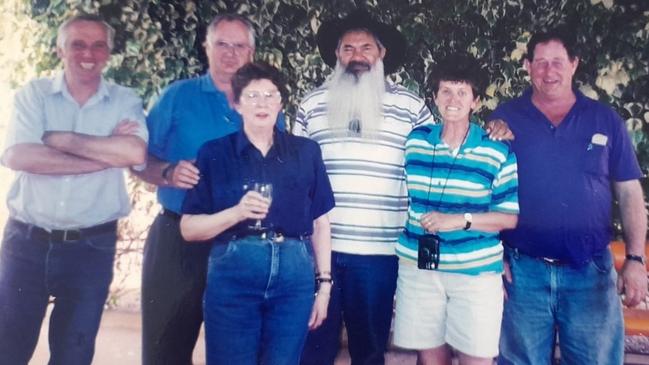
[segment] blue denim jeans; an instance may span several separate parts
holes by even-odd
[[[549,364],[556,334],[558,334],[562,364],[591,365],[619,365],[623,363],[624,332],[620,298],[616,291],[616,274],[610,252],[606,250],[599,256],[594,257],[587,265],[579,269],[566,265],[553,265],[542,260],[521,254],[513,250],[506,249],[506,258],[509,262],[513,277],[513,284],[504,283],[509,299],[505,301],[498,364],[502,365]]]
[[[384,364],[384,356],[389,338],[398,268],[398,258],[394,255],[358,255],[333,252],[332,257],[332,267],[334,284],[328,310],[327,318],[321,327],[309,333],[302,358],[301,365],[332,365],[339,350],[342,325],[344,320],[348,336],[348,346],[352,364]]]
[[[27,364],[34,351],[50,296],[54,302],[49,325],[50,365],[73,365],[90,364],[94,353],[95,339],[112,277],[116,238],[116,232],[100,234],[72,242],[53,242],[34,238],[27,227],[10,219],[6,225],[0,256],[0,365],[16,365]]]
[[[207,365],[231,364],[246,365],[264,364],[271,365],[298,364],[308,327],[308,322],[313,305],[315,284],[313,259],[309,240],[286,239],[281,243],[249,237],[231,241],[226,244],[215,244],[211,250],[208,265],[207,285],[204,297],[204,313]]]

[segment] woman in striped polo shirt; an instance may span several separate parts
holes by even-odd
[[[423,125],[413,130],[407,139],[405,163],[410,205],[405,229],[398,242],[399,267],[394,342],[396,346],[418,350],[418,364],[451,364],[451,347],[456,350],[461,364],[491,364],[497,354],[503,303],[503,295],[501,278],[503,249],[499,236],[499,231],[516,226],[518,210],[516,159],[508,144],[490,139],[483,129],[470,121],[471,112],[478,106],[481,87],[480,75],[484,73],[473,58],[463,55],[453,55],[438,64],[432,76],[434,99],[444,123]]]

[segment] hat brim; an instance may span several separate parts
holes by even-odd
[[[335,52],[341,37],[350,30],[363,29],[368,30],[377,37],[386,49],[385,56],[383,60],[385,73],[390,74],[396,71],[402,64],[407,48],[405,37],[394,27],[377,21],[371,18],[368,13],[361,11],[354,11],[344,18],[331,20],[323,23],[320,27],[316,36],[319,52],[325,63],[331,67],[335,67],[337,61]]]

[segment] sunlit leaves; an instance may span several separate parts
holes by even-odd
[[[201,46],[206,23],[217,13],[238,12],[248,16],[255,23],[258,33],[258,57],[278,66],[288,75],[292,92],[286,111],[291,121],[300,97],[308,90],[321,83],[330,72],[318,56],[314,35],[324,20],[345,15],[356,6],[362,6],[378,18],[398,26],[410,42],[406,62],[395,79],[429,99],[428,77],[437,60],[453,52],[470,52],[485,64],[491,83],[481,114],[486,114],[498,102],[517,95],[528,86],[527,75],[521,66],[531,32],[544,28],[568,23],[582,46],[581,62],[576,83],[591,96],[612,104],[628,117],[640,119],[645,132],[649,132],[644,115],[649,98],[646,91],[649,86],[649,2],[601,0],[582,1],[554,0],[515,1],[489,0],[460,0],[444,2],[429,0],[264,0],[210,0],[57,0],[30,2],[26,0],[7,0],[1,6],[5,14],[16,14],[0,27],[3,46],[9,38],[19,47],[2,47],[15,50],[0,58],[1,76],[20,84],[35,73],[46,74],[59,63],[53,52],[56,27],[66,17],[79,11],[96,12],[106,17],[117,29],[116,49],[107,75],[119,82],[136,87],[145,98],[150,98],[171,81],[199,74],[205,70],[205,58]],[[639,102],[644,108],[632,116],[622,106],[629,102]],[[36,23],[17,19],[32,14]]]
[[[163,87],[178,79],[196,76],[205,71],[206,59],[201,45],[207,24],[215,14],[236,11],[247,16],[255,25],[258,35],[257,59],[263,59],[281,68],[289,82],[290,95],[285,110],[290,123],[294,118],[296,107],[304,94],[324,81],[332,70],[322,62],[316,47],[315,34],[323,21],[349,13],[358,4],[380,19],[398,26],[409,43],[405,64],[390,78],[423,96],[434,111],[428,79],[431,71],[442,57],[454,52],[470,52],[484,64],[489,81],[479,116],[484,117],[500,103],[518,95],[529,86],[528,76],[521,64],[532,32],[566,23],[580,43],[580,65],[576,75],[576,84],[585,95],[609,103],[621,114],[633,138],[643,168],[649,166],[649,10],[649,1],[595,0],[585,1],[563,0],[282,0],[122,0],[2,0],[0,10],[4,17],[0,26],[0,82],[7,80],[18,86],[34,76],[47,74],[60,65],[54,51],[56,28],[66,17],[81,11],[100,13],[117,29],[116,48],[106,74],[108,78],[136,88],[149,105]],[[147,212],[155,209],[152,201],[141,198],[147,194],[135,189],[134,194],[142,201]],[[143,228],[132,226],[124,237],[140,237]]]
[[[601,3],[605,8],[610,9],[612,8],[614,4],[614,0],[591,0],[591,3],[592,5],[596,5]]]

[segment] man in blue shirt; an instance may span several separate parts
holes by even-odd
[[[0,258],[0,365],[24,365],[28,363],[37,343],[42,321],[51,298],[53,303],[49,326],[50,364],[90,365],[93,357],[96,335],[112,278],[118,219],[127,215],[130,209],[122,168],[143,164],[145,160],[147,134],[141,100],[133,90],[109,82],[101,77],[113,47],[114,29],[97,16],[79,15],[66,20],[58,29],[56,51],[63,64],[63,70],[55,76],[33,80],[17,92],[1,163],[17,173],[7,197],[10,217],[5,227]]]
[[[616,288],[624,295],[624,303],[631,306],[638,304],[647,294],[647,275],[644,263],[645,239],[647,224],[642,190],[638,179],[642,176],[630,139],[620,116],[607,106],[586,97],[573,87],[572,81],[579,62],[570,38],[558,30],[534,35],[529,41],[524,65],[530,76],[532,87],[520,97],[498,107],[492,116],[506,121],[517,138],[511,143],[518,159],[519,195],[520,212],[518,226],[512,230],[503,232],[507,259],[505,287],[508,297],[504,307],[499,364],[547,364],[558,333],[562,361],[571,364],[621,364],[623,360],[623,330],[620,300]],[[626,244],[627,258],[617,280],[608,246],[612,234],[611,225],[612,190],[620,204]]]
[[[233,75],[239,68],[252,60],[255,48],[254,29],[251,23],[241,16],[228,14],[215,17],[208,26],[204,45],[209,64],[209,71],[201,77],[177,81],[164,90],[160,98],[150,111],[147,120],[151,135],[147,168],[138,175],[146,181],[158,186],[158,199],[163,209],[153,223],[145,244],[142,282],[143,364],[190,364],[202,320],[202,297],[205,284],[206,264],[209,246],[198,244],[189,245],[180,235],[179,222],[181,207],[186,191],[198,182],[200,173],[194,162],[198,150],[204,142],[238,131],[241,126],[241,119],[232,106],[233,96],[230,82]]]

